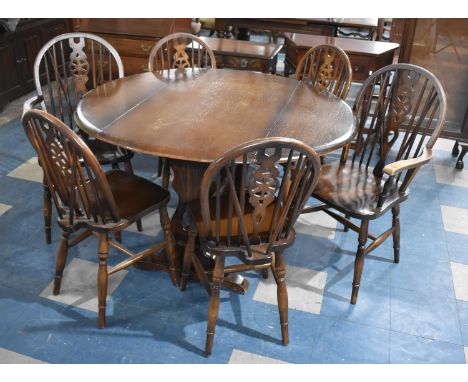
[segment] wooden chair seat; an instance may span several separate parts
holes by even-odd
[[[381,207],[376,207],[388,176],[378,177],[374,175],[371,167],[360,167],[349,162],[344,163],[337,161],[322,166],[321,176],[313,193],[313,196],[335,209],[348,215],[363,220],[370,220],[375,219],[382,215],[396,204],[400,203],[408,198],[409,192],[409,188],[402,193],[399,193],[397,185],[393,188]]]
[[[229,209],[228,197],[227,195],[220,198],[219,234],[220,238],[226,238],[228,234]],[[188,206],[192,216],[192,221],[196,224],[198,232],[205,232],[205,228],[202,216],[202,211],[199,198],[190,202]],[[258,229],[258,235],[261,236],[267,235],[270,229],[275,206],[275,202],[266,207],[265,218]],[[252,215],[254,211],[254,209],[250,203],[246,203],[243,216],[246,230],[248,235],[252,235],[254,231]],[[216,198],[212,197],[209,201],[211,220],[211,232],[216,233],[216,218],[215,214],[216,210]],[[237,216],[235,215],[231,217],[231,236],[235,236],[238,235],[239,222]],[[246,195],[246,200],[248,200],[248,195]]]
[[[146,179],[121,170],[112,170],[106,173],[106,177],[115,200],[119,214],[123,218],[131,220],[135,220],[145,215],[149,212],[156,210],[168,203],[170,198],[170,193],[166,190],[154,183]]]

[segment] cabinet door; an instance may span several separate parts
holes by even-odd
[[[14,94],[14,93],[19,91],[21,83],[21,73],[17,69],[17,60],[13,41],[7,41],[0,44],[0,67],[3,74],[4,75],[0,75],[0,96],[6,99],[10,99],[10,94]]]
[[[22,52],[21,54],[23,77],[25,84],[29,87],[33,82],[33,74],[34,62],[37,55],[43,44],[43,40],[41,30],[39,28],[29,31],[21,33],[17,40],[19,45],[18,51]]]

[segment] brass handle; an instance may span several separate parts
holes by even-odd
[[[149,70],[148,66],[146,65],[141,65],[141,70],[145,72],[148,72]]]
[[[140,46],[143,52],[147,52],[152,48],[149,45],[141,44]]]
[[[357,65],[353,67],[353,71],[356,72],[358,72],[360,70],[360,66],[358,65]]]
[[[248,59],[244,58],[241,58],[240,61],[240,65],[242,68],[246,68],[247,67],[249,62]]]

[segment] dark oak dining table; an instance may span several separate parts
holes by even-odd
[[[179,244],[183,245],[186,235],[184,216],[186,204],[199,196],[199,188],[202,176],[209,164],[234,146],[253,139],[268,137],[286,137],[298,139],[309,145],[322,155],[332,152],[350,142],[355,132],[355,120],[351,109],[344,101],[326,92],[320,92],[305,83],[289,78],[254,72],[225,69],[212,69],[208,70],[188,69],[183,72],[175,70],[137,74],[108,82],[87,93],[78,104],[74,117],[77,125],[88,134],[100,140],[141,153],[167,158],[173,171],[172,185],[178,196],[178,204],[172,219],[172,229]]]

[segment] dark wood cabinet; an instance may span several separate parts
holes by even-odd
[[[106,19],[91,18],[87,19],[74,19],[74,27],[76,31],[93,33],[100,36],[110,43],[117,51],[121,57],[124,67],[125,75],[129,75],[143,72],[148,70],[148,60],[151,49],[159,39],[172,33],[181,32],[191,33],[191,19],[187,18],[161,19]]]
[[[14,33],[4,30],[0,31],[0,70],[2,74],[0,77],[0,107],[7,102],[16,98],[21,95],[26,93],[34,88],[33,72],[34,62],[37,54],[45,42],[59,34],[64,33],[71,30],[71,19],[29,19],[19,23]]]

